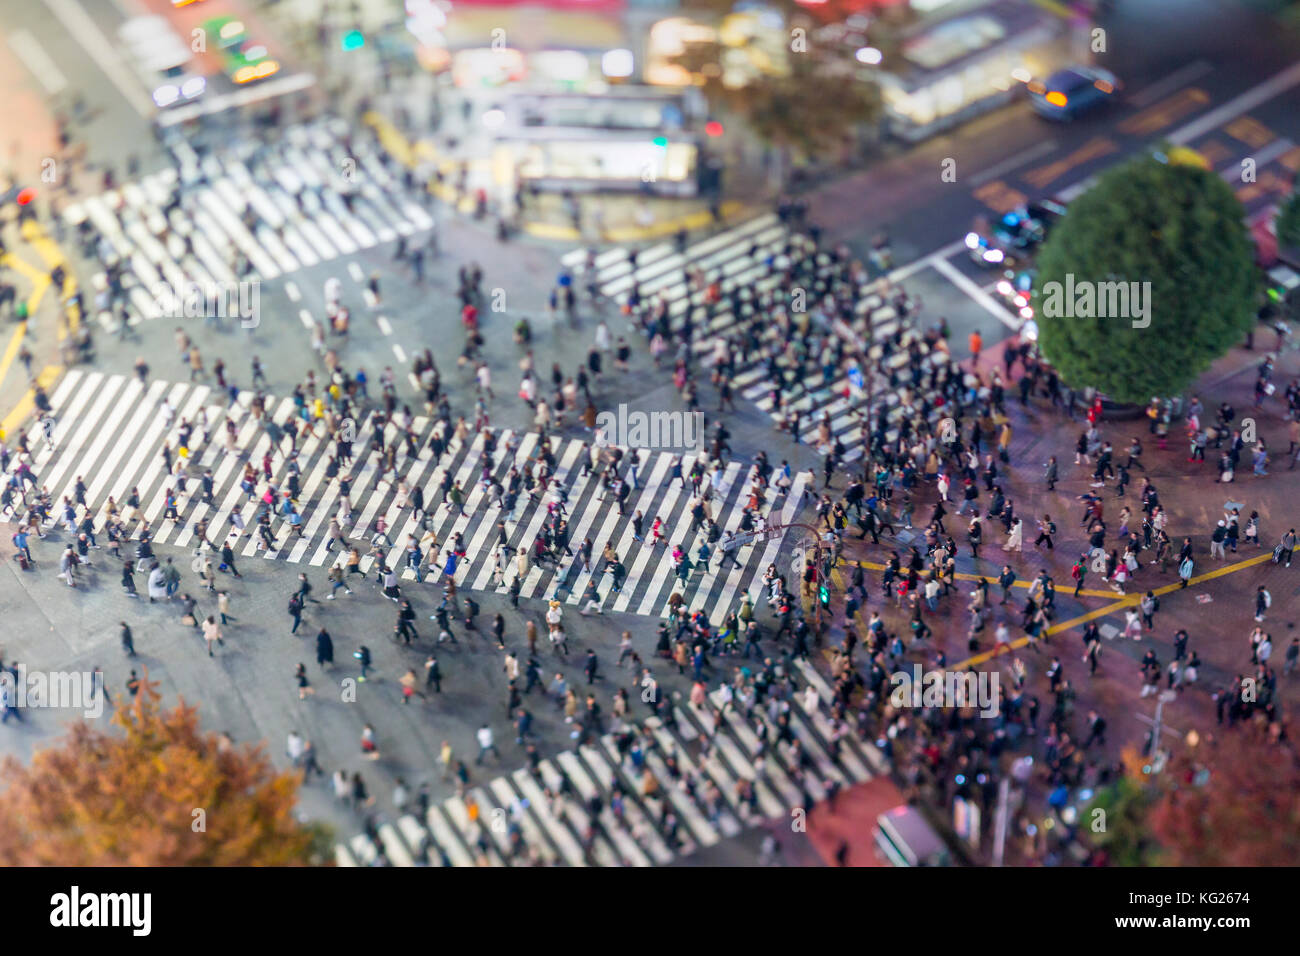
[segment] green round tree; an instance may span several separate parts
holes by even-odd
[[[1076,199],[1039,254],[1035,283],[1041,351],[1071,387],[1095,387],[1111,400],[1133,404],[1180,393],[1245,334],[1254,322],[1256,279],[1252,248],[1239,202],[1227,184],[1213,172],[1188,163],[1170,162],[1145,155],[1107,171],[1092,188]]]

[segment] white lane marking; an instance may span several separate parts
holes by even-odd
[[[392,334],[392,327],[387,318],[381,315],[377,319],[377,323],[380,330],[386,337]]]
[[[1227,119],[1233,118],[1300,84],[1300,61],[1266,81],[1248,90],[1216,109],[1202,116],[1166,137],[1171,143],[1183,145],[1213,129]]]
[[[350,262],[348,265],[349,274],[353,280],[359,283],[363,281],[364,277],[364,273],[359,264],[355,262]]]
[[[407,360],[406,354],[400,345],[394,343],[393,348],[394,354],[398,362],[404,364]]]
[[[310,330],[313,326],[313,321],[310,313],[305,309],[301,309],[299,312],[299,316],[304,326]]]
[[[944,258],[933,263],[935,269],[943,275],[969,297],[1004,324],[1014,331],[1018,331],[1020,323],[977,285]]]
[[[968,180],[967,185],[973,187],[977,187],[1027,163],[1039,158],[1055,150],[1059,144],[1054,140],[1046,140],[979,173]]]
[[[82,7],[74,0],[42,0],[77,41],[106,76],[112,81],[129,105],[143,118],[152,119],[155,112],[154,106],[137,81],[125,68],[113,52],[118,48],[118,44],[106,38]]]
[[[1242,182],[1243,168],[1241,164],[1242,160],[1248,158],[1253,160],[1257,169],[1266,165],[1287,152],[1295,146],[1294,142],[1288,138],[1282,137],[1272,142],[1257,153],[1244,156],[1236,162],[1227,166],[1218,173],[1226,181],[1233,184]]]
[[[291,281],[286,283],[285,288],[286,293],[291,301],[297,302],[301,299],[301,295],[300,291],[295,283]]]
[[[24,29],[20,29],[13,32],[8,39],[9,45],[45,89],[48,94],[55,95],[62,91],[67,85],[66,77],[30,32]]]
[[[1213,66],[1205,60],[1198,60],[1183,67],[1171,74],[1153,83],[1142,90],[1132,94],[1127,99],[1128,103],[1138,108],[1142,108],[1175,91],[1213,70]]]

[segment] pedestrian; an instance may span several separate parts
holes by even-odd
[[[132,657],[136,656],[133,640],[133,635],[131,629],[125,621],[119,622],[120,628],[120,639],[123,650],[128,657]]]
[[[316,659],[320,667],[332,667],[334,660],[334,650],[331,635],[322,627],[316,636]]]
[[[484,756],[490,751],[499,762],[500,755],[495,744],[493,732],[487,723],[483,723],[476,732],[476,736],[479,748],[475,763],[480,765]]]
[[[214,615],[209,615],[205,620],[203,626],[203,634],[207,647],[208,653],[210,657],[214,656],[214,644],[220,645],[224,646],[224,641],[220,627]]]

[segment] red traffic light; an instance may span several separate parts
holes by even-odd
[[[721,123],[717,121],[710,121],[706,123],[705,128],[706,135],[710,137],[719,137],[723,135],[723,127]]]
[[[17,193],[16,200],[17,204],[21,206],[29,204],[35,197],[35,191],[30,188],[24,188]]]

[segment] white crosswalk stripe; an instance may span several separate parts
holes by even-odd
[[[341,145],[324,128],[314,128],[305,135],[267,146],[264,155],[244,159],[233,150],[210,153],[185,169],[181,206],[169,205],[179,181],[175,170],[169,169],[68,205],[64,215],[72,225],[85,222],[127,266],[123,283],[129,324],[184,311],[186,291],[238,282],[232,267],[236,250],[245,257],[253,271],[245,278],[267,280],[434,227],[434,220],[376,154],[365,151],[353,158],[351,208],[338,192],[348,184],[340,173]],[[108,332],[118,329],[119,316],[101,308],[95,318]]]
[[[666,481],[676,457],[666,452],[642,453],[639,490],[629,494],[622,514],[605,484],[604,466],[592,469],[589,445],[578,439],[553,439],[554,471],[545,495],[521,491],[509,515],[481,481],[485,465],[494,480],[506,485],[510,469],[542,454],[543,446],[536,431],[520,435],[513,457],[507,454],[512,433],[501,432],[489,457],[482,433],[449,449],[436,462],[429,447],[435,423],[422,415],[411,422],[417,455],[412,458],[399,425],[386,424],[384,442],[398,449],[396,467],[413,496],[418,488],[428,509],[420,518],[372,447],[373,413],[359,421],[353,460],[330,476],[336,446],[321,423],[302,435],[294,452],[286,439],[273,447],[271,425],[282,436],[284,425],[306,413],[291,397],[264,396],[263,418],[252,413],[253,394],[239,391],[233,404],[226,392],[201,383],[141,382],[137,377],[71,370],[52,395],[53,441],[36,431],[30,447],[37,481],[51,492],[56,517],[81,478],[97,534],[105,527],[110,496],[122,512],[133,489],[154,544],[194,549],[199,522],[207,522],[206,539],[217,547],[232,533],[231,516],[240,516],[247,530],[232,546],[237,555],[322,567],[339,562],[350,545],[367,555],[377,516],[384,515],[393,549],[389,562],[399,573],[406,568],[406,543],[432,530],[445,550],[426,557],[425,581],[432,585],[445,571],[447,550],[458,533],[467,552],[454,571],[458,585],[505,594],[518,571],[515,556],[521,546],[528,550],[531,565],[520,585],[520,596],[579,602],[593,580],[607,610],[666,616],[674,592],[693,610],[706,609],[716,627],[739,602],[742,593],[762,589],[761,573],[781,545],[783,530],[742,547],[724,568],[715,539],[708,569],[696,566],[684,580],[676,575],[671,552],[677,546],[695,563],[707,536],[692,516],[693,489],[678,480]],[[718,529],[741,530],[750,495],[740,463],[728,465],[709,506]],[[561,491],[564,495],[573,557],[544,563],[532,558],[533,543]],[[256,530],[269,486],[288,491],[291,465],[298,468],[297,529],[276,499],[268,548]],[[786,498],[770,489],[765,507],[788,524],[802,495],[802,475]],[[445,474],[464,488],[463,513],[441,498]],[[627,571],[620,593],[601,555],[608,545]],[[502,581],[493,581],[501,521],[506,532]],[[593,540],[589,572],[576,557],[584,537]],[[663,518],[663,541],[656,547],[649,531],[656,516]],[[168,493],[176,490],[178,519],[165,518]],[[345,542],[330,542],[329,526],[338,517]],[[643,512],[643,541],[635,540],[632,517]],[[342,522],[343,477],[348,483],[349,521]],[[257,474],[251,493],[241,486],[247,466]],[[206,471],[211,475],[212,497],[205,502],[201,482]],[[133,522],[126,531],[137,540],[142,526]],[[191,429],[184,457],[181,452],[184,429]],[[234,434],[233,452],[227,446],[228,423]],[[694,458],[681,461],[687,478]],[[414,582],[415,572],[405,569],[405,581]],[[360,571],[372,568],[367,556]]]
[[[671,725],[652,716],[639,726],[616,722],[612,731],[536,764],[536,770],[518,769],[429,808],[427,822],[409,814],[377,826],[375,844],[363,835],[335,847],[339,865],[497,865],[640,866],[663,865],[737,835],[764,820],[790,819],[793,809],[807,810],[826,796],[826,781],[840,785],[865,782],[886,769],[877,748],[845,729],[837,733],[829,713],[830,688],[808,661],[795,660],[790,687],[795,700],[772,698],[759,705],[748,698],[731,701],[721,686],[709,696],[710,708],[674,707]],[[808,687],[816,689],[811,712],[803,707]],[[777,717],[787,714],[789,732],[783,735]]]
[[[935,351],[883,295],[879,283],[861,272],[846,280],[843,268],[822,251],[816,255],[812,270],[801,273],[795,284],[802,294],[802,304],[783,298],[788,312],[814,312],[828,292],[850,286],[859,325],[871,333],[866,346],[871,368],[862,370],[850,347],[848,360],[825,371],[819,356],[811,356],[801,376],[785,353],[770,366],[759,347],[749,341],[732,377],[734,392],[754,402],[778,424],[785,424],[790,413],[798,411],[800,440],[826,451],[837,438],[845,447],[845,461],[861,458],[866,438],[863,400],[870,391],[874,407],[888,409],[890,441],[896,434],[899,421],[923,410],[933,422],[943,416],[928,390],[928,370],[949,360],[947,354]],[[756,306],[738,293],[781,293],[785,268],[809,247],[807,238],[791,233],[773,214],[765,214],[687,246],[681,254],[673,244],[662,243],[637,251],[634,267],[628,249],[611,249],[594,257],[593,277],[603,296],[626,303],[635,292],[642,303],[663,299],[674,333],[691,323],[694,351],[708,363],[719,343],[746,338]],[[587,251],[578,249],[563,256],[564,267],[576,273],[586,273]],[[706,286],[688,281],[687,270],[699,270],[707,284],[717,283],[718,295],[714,303]],[[815,321],[827,331],[848,331],[844,324],[825,316]],[[781,334],[772,323],[762,322],[758,328],[769,342]],[[910,368],[911,351],[919,354],[919,372]],[[779,393],[773,375],[789,384]],[[828,441],[820,426],[824,417],[827,421]],[[779,408],[773,398],[778,393],[784,401]]]

